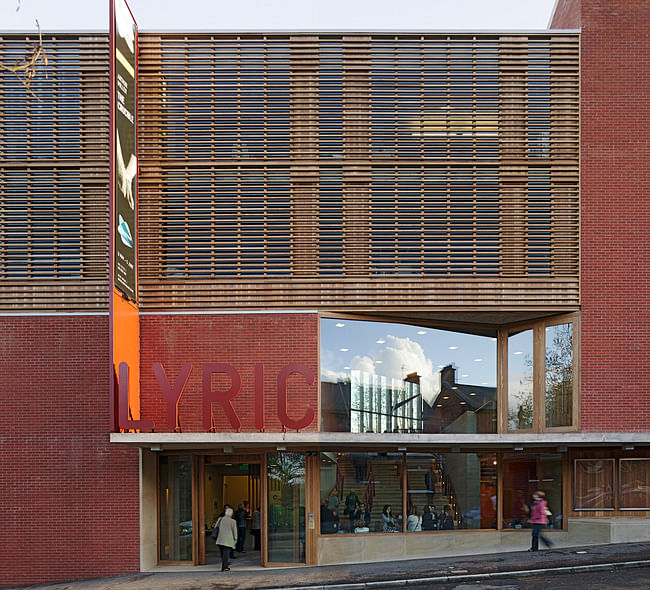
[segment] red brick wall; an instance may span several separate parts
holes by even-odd
[[[650,126],[650,5],[647,0],[590,0],[582,2],[582,27],[581,188],[582,242],[581,292],[582,312],[582,429],[586,431],[650,431],[650,307],[649,303],[650,251],[650,165],[649,134]]]
[[[254,376],[256,363],[264,363],[265,432],[282,432],[282,426],[277,416],[277,376],[281,368],[291,362],[303,363],[313,371],[315,381],[309,386],[301,375],[290,376],[288,391],[288,416],[295,420],[302,418],[310,406],[317,415],[318,405],[318,319],[316,314],[267,313],[260,314],[141,315],[141,409],[143,419],[154,419],[156,432],[171,431],[174,425],[167,424],[166,403],[152,368],[153,363],[162,362],[168,381],[173,385],[184,363],[189,362],[193,367],[179,404],[181,427],[183,432],[205,432],[203,421],[202,393],[203,365],[207,363],[227,363],[233,365],[242,378],[241,391],[232,403],[241,423],[241,432],[256,432],[254,421]],[[220,406],[215,402],[213,409],[216,431],[233,432],[231,425]],[[215,390],[227,390],[230,385],[230,378],[214,375],[213,386]],[[314,431],[318,430],[317,416],[305,430]]]
[[[549,28],[554,29],[575,29],[580,28],[581,16],[581,0],[559,0],[554,11]]]
[[[136,450],[109,446],[108,343],[108,316],[0,317],[0,586],[67,580],[139,571],[138,455]]]

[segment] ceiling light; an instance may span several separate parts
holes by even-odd
[[[488,382],[482,382],[481,385],[488,385]]]
[[[347,352],[350,350],[347,348],[340,348],[340,351],[343,352]]]
[[[461,377],[467,377],[470,375],[466,374],[462,374]]]
[[[449,399],[449,396],[443,396],[442,400],[443,399]]]
[[[472,396],[476,396],[477,394],[474,392],[472,392],[468,395]]]
[[[523,353],[522,351],[518,351],[513,354],[518,355],[524,354]]]
[[[416,333],[419,335],[423,335],[426,334],[426,331],[424,330],[420,330]]]
[[[442,406],[443,408],[442,404],[437,404],[437,407],[441,408]]]
[[[482,362],[483,359],[481,358],[478,358],[474,359],[474,362]]]
[[[384,344],[385,342],[385,340],[381,339],[379,339],[375,342],[379,344]]]
[[[459,347],[455,346],[449,346],[448,349],[451,350],[455,350]]]
[[[376,360],[375,363],[378,364],[383,364],[383,361],[381,360]]]
[[[349,370],[352,368],[348,366],[346,366],[345,365],[344,370]]]
[[[460,405],[466,405],[466,402],[464,401],[459,402]]]
[[[437,368],[443,368],[446,366],[441,364],[437,366],[439,367]]]
[[[340,322],[336,324],[336,327],[344,327],[345,325],[344,323],[340,323]]]

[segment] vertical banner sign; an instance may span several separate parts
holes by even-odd
[[[140,362],[139,319],[137,296],[137,135],[136,93],[137,71],[137,26],[125,0],[109,0],[110,6],[110,164],[110,249],[109,268],[110,292],[110,421],[112,431],[151,430],[154,425],[140,419],[140,405],[139,384]]]
[[[136,24],[124,0],[115,0],[114,27],[114,54],[110,57],[113,61],[114,149],[114,167],[113,171],[114,193],[113,231],[114,249],[114,286],[129,300],[136,301],[136,230],[137,179],[136,130]]]

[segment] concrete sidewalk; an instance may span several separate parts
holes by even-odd
[[[238,567],[234,562],[232,571],[221,573],[216,566],[209,569],[185,568],[180,571],[158,571],[52,584],[43,584],[21,587],[42,590],[182,590],[255,589],[288,588],[316,588],[345,585],[361,587],[374,582],[403,581],[433,578],[430,584],[435,585],[435,578],[458,578],[459,582],[467,576],[491,577],[496,573],[503,574],[508,572],[615,564],[650,564],[650,543],[595,545],[579,547],[558,547],[533,553],[525,551],[502,551],[499,547],[483,548],[483,552],[469,555],[445,556],[436,555],[426,558],[340,565],[284,568]]]

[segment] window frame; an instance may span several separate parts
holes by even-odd
[[[612,512],[617,509],[618,492],[618,483],[616,480],[616,459],[607,457],[602,458],[596,457],[594,458],[575,458],[573,461],[573,482],[572,507],[574,512],[596,512],[601,511]],[[611,465],[612,487],[612,508],[581,508],[577,507],[576,499],[577,485],[577,463],[586,461],[596,461],[609,462]]]
[[[650,506],[635,508],[626,508],[622,507],[621,496],[622,498],[622,466],[623,462],[634,461],[646,461],[650,462],[650,458],[646,457],[620,457],[618,460],[618,470],[614,472],[619,476],[615,486],[616,494],[616,506],[619,511],[646,511],[650,510]]]
[[[497,396],[499,407],[499,432],[506,434],[526,434],[546,432],[579,432],[580,424],[580,316],[578,312],[550,317],[542,320],[512,324],[499,330],[498,341],[498,370]],[[572,322],[573,357],[572,362],[572,373],[573,388],[572,397],[572,424],[568,426],[546,426],[546,328]],[[533,420],[531,429],[510,429],[508,425],[508,340],[511,335],[533,329]]]

